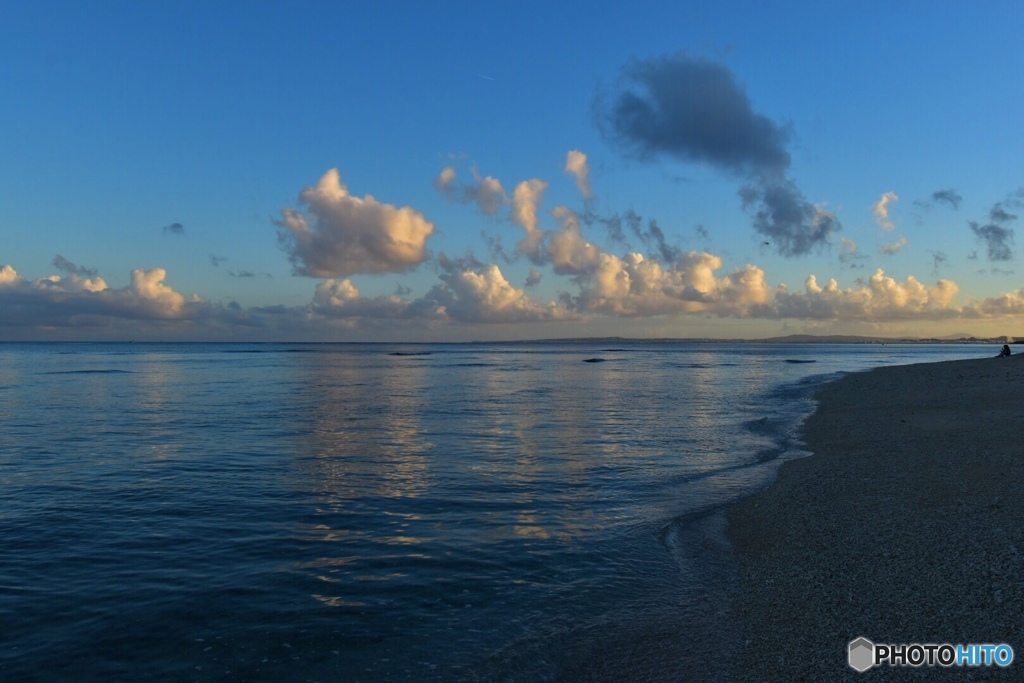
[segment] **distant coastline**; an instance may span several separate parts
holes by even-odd
[[[708,344],[977,344],[981,345],[1002,344],[1024,344],[1024,334],[1015,336],[981,337],[962,335],[951,335],[943,337],[882,337],[851,335],[824,335],[794,334],[784,336],[761,338],[733,338],[683,337],[635,338],[615,336],[605,337],[579,337],[503,340],[439,341],[348,341],[344,340],[312,341],[281,340],[275,341],[235,340],[121,340],[0,340],[0,344],[48,343],[67,344],[283,344],[316,345],[349,344],[356,345],[442,345],[505,344],[509,345],[528,344],[671,344],[675,343]]]

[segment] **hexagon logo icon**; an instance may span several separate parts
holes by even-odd
[[[863,672],[870,668],[874,665],[874,643],[863,637],[859,637],[848,644],[848,662],[851,667],[859,672]]]

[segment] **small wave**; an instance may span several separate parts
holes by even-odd
[[[590,359],[585,359],[581,362],[588,363],[595,363],[606,362],[606,359],[602,358],[588,358]]]
[[[78,374],[132,374],[131,371],[116,369],[85,369],[81,370],[57,371],[49,371],[40,373],[38,374],[53,375]]]
[[[784,363],[785,362],[790,363],[811,363],[818,362],[814,359],[785,359]]]
[[[423,352],[392,352],[387,355],[394,356],[424,356],[431,355],[432,352],[427,351]]]

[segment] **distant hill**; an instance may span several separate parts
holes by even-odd
[[[589,337],[510,341],[504,343],[519,344],[552,343],[556,344],[575,343],[605,343],[610,345],[623,344],[692,343],[797,343],[820,344],[874,344],[961,343],[996,344],[1013,343],[1013,337],[998,337],[984,338],[958,334],[932,338],[900,337],[877,337],[853,335],[826,335],[794,334],[784,336],[756,339],[666,338]],[[1024,343],[1024,336],[1016,338],[1022,341],[1017,343]]]

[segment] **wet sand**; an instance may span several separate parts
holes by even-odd
[[[735,681],[916,680],[938,677],[960,680],[1024,680],[1024,370],[1023,355],[894,367],[849,375],[818,390],[819,407],[804,425],[804,437],[812,456],[783,464],[778,480],[766,490],[729,510],[729,533],[738,555],[741,583],[732,609],[745,635],[731,675]],[[875,668],[860,674],[847,665],[847,643],[860,635],[876,643],[1009,643],[1016,652],[1011,667]]]

